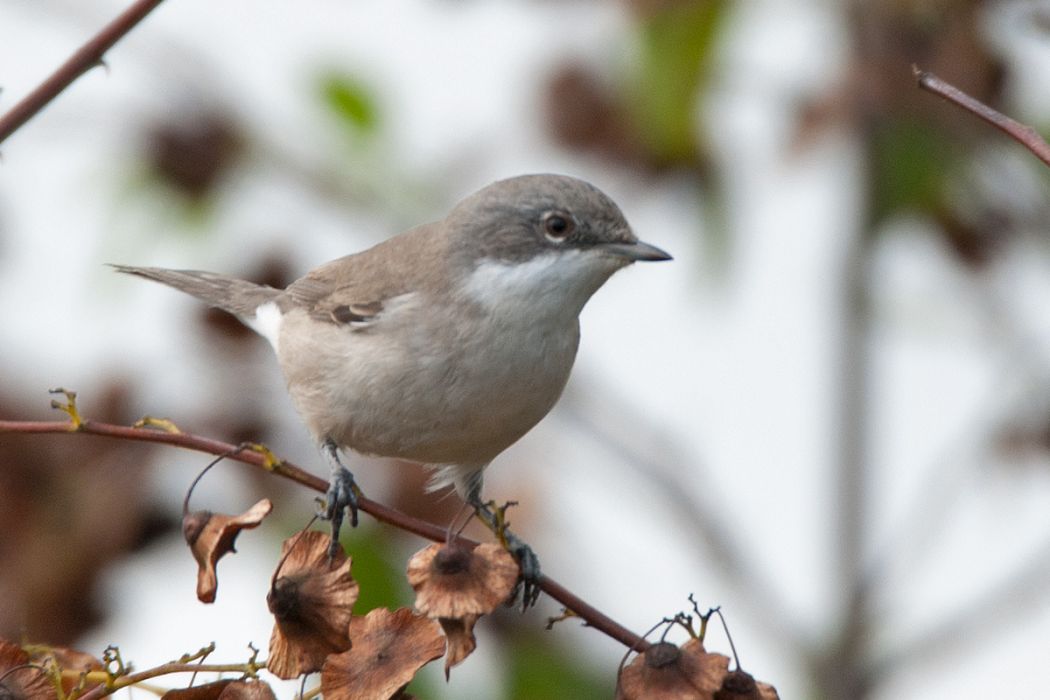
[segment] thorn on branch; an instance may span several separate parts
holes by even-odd
[[[246,677],[257,678],[259,670],[266,667],[266,662],[259,662],[258,657],[260,650],[259,648],[255,647],[253,643],[249,642],[248,647],[251,653],[247,662]]]
[[[284,465],[284,460],[280,458],[267,446],[261,443],[246,442],[240,445],[240,449],[252,451],[263,455],[264,461],[262,467],[268,471],[274,472]]]
[[[549,631],[558,623],[566,620],[579,617],[575,612],[567,608],[563,608],[560,615],[548,617],[547,621],[544,628]],[[585,620],[583,625],[587,626],[587,622]]]
[[[50,389],[49,393],[53,395],[60,394],[64,395],[66,399],[65,403],[53,398],[51,402],[51,408],[60,410],[69,416],[71,424],[70,432],[75,432],[81,430],[84,422],[78,411],[76,404],[76,392],[59,387],[58,388]]]
[[[216,645],[214,641],[208,645],[191,654],[184,654],[174,663],[186,664],[195,661],[203,661],[216,650]]]
[[[126,675],[132,670],[130,666],[124,664],[119,647],[110,644],[103,652],[102,660],[105,671],[109,679],[107,686],[111,687],[114,681],[120,677]]]
[[[5,140],[67,88],[78,78],[96,65],[106,65],[102,58],[107,51],[136,26],[147,15],[160,4],[163,0],[137,0],[76,51],[46,79],[26,96],[0,117],[0,143]]]
[[[165,418],[158,418],[147,415],[137,420],[132,426],[133,428],[155,429],[174,434],[181,434],[182,432],[172,420]]]

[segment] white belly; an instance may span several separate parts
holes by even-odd
[[[537,324],[535,319],[478,314],[469,334],[451,332],[448,325],[437,322],[439,314],[421,314],[404,308],[392,322],[400,326],[395,333],[380,320],[375,326],[361,330],[315,321],[293,311],[283,322],[278,352],[294,402],[317,439],[331,438],[338,444],[363,453],[427,463],[482,467],[544,418],[561,394],[575,358],[580,333],[575,316],[553,329],[548,322]]]
[[[308,318],[302,310],[291,311],[280,320],[277,350],[293,399],[315,436],[366,454],[394,457],[430,464],[452,464],[479,470],[543,418],[557,401],[569,376],[579,342],[578,316],[587,300],[624,261],[619,258],[566,250],[514,264],[492,260],[482,261],[458,286],[427,299],[417,292],[386,300],[377,321],[358,329]]]

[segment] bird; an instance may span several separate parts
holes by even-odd
[[[332,470],[322,515],[331,522],[334,548],[346,510],[356,526],[358,487],[340,454],[350,452],[420,463],[433,469],[429,490],[451,486],[480,519],[500,535],[519,562],[524,580],[526,606],[538,596],[539,562],[532,550],[513,533],[503,532],[492,509],[482,498],[483,471],[498,455],[524,435],[552,409],[567,383],[580,341],[579,316],[587,301],[614,273],[637,261],[670,261],[670,254],[637,238],[615,201],[592,184],[564,174],[527,174],[497,181],[458,201],[444,219],[414,227],[365,250],[322,264],[282,290],[211,272],[113,264],[117,271],[163,283],[233,315],[272,344],[292,401]]]

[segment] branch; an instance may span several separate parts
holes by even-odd
[[[803,626],[788,617],[787,608],[769,582],[743,557],[727,515],[719,509],[719,504],[727,501],[709,487],[700,492],[686,486],[671,465],[692,464],[691,479],[709,485],[714,482],[702,461],[691,455],[687,459],[673,438],[631,411],[630,407],[609,393],[590,388],[586,391],[587,401],[615,407],[609,411],[588,411],[581,394],[572,394],[562,399],[562,411],[584,434],[603,446],[636,471],[669,505],[706,550],[704,564],[717,569],[730,587],[746,599],[755,618],[767,631],[776,635],[785,649],[802,649],[807,642],[797,633]],[[644,444],[638,437],[644,436]]]
[[[1033,127],[1022,124],[970,96],[929,72],[923,71],[913,64],[913,73],[920,88],[928,91],[972,113],[1000,130],[1023,145],[1047,165],[1050,166],[1050,146]]]
[[[39,112],[78,78],[95,66],[102,65],[105,53],[159,4],[163,0],[138,0],[134,4],[107,25],[95,36],[79,49],[48,78],[0,118],[0,144],[13,133]]]
[[[72,679],[77,681],[82,674],[87,684],[99,684],[79,697],[79,700],[93,700],[139,684],[147,680],[177,673],[239,673],[245,675],[251,675],[262,669],[266,668],[266,664],[240,663],[212,664],[169,662],[143,671],[119,676],[114,679],[105,671],[77,672]]]
[[[237,449],[236,445],[188,433],[111,424],[92,420],[82,420],[75,416],[73,422],[59,421],[14,421],[0,420],[0,433],[43,434],[84,434],[171,445],[215,455],[228,454]],[[639,651],[645,650],[650,645],[644,639],[612,619],[549,577],[541,576],[539,588],[574,613],[592,627],[630,648]],[[359,508],[380,521],[436,542],[444,542],[447,538],[446,528],[411,516],[362,496],[359,500]],[[254,450],[240,450],[227,458],[259,467],[311,489],[323,493],[327,492],[328,482],[288,462],[273,460],[272,456]]]
[[[913,673],[929,667],[940,659],[956,659],[970,648],[995,648],[993,633],[1005,636],[1011,625],[1015,631],[1036,612],[1045,600],[1046,583],[1050,578],[1050,540],[1045,540],[1037,550],[1024,557],[1025,564],[1000,582],[991,586],[937,624],[918,633],[913,639],[900,642],[867,662],[866,675],[873,679],[886,679],[891,670],[896,674]],[[888,615],[898,614],[895,610],[890,609]]]

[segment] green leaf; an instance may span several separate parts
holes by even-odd
[[[515,636],[513,646],[504,657],[511,663],[508,669],[510,697],[516,699],[541,700],[563,700],[568,697],[577,700],[606,700],[613,696],[615,687],[615,668],[610,668],[607,677],[599,674],[585,660],[584,656],[559,646],[557,639],[548,634]]]
[[[874,131],[870,144],[872,196],[871,212],[875,222],[902,211],[934,212],[943,204],[947,177],[958,164],[959,151],[944,130],[916,119],[899,119],[880,124]]]
[[[355,614],[362,615],[377,607],[395,609],[411,603],[411,596],[403,568],[391,561],[390,554],[399,551],[399,547],[382,528],[360,527],[343,540],[347,550],[352,559],[352,575],[359,585],[359,597],[354,608]]]
[[[348,130],[357,135],[371,135],[377,130],[379,121],[378,109],[375,97],[366,85],[349,74],[332,71],[322,75],[318,82],[320,96],[328,109]]]
[[[702,87],[714,58],[719,31],[731,5],[724,0],[697,0],[690,2],[671,3],[643,18],[640,29],[639,60],[633,75],[630,93],[632,114],[638,131],[646,142],[653,156],[665,162],[679,162],[695,158],[698,150],[697,135],[698,104]]]

